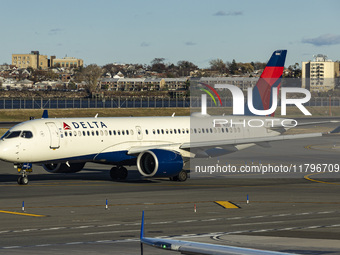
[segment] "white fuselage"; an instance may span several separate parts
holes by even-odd
[[[157,148],[178,151],[184,157],[194,156],[189,151],[180,149],[181,144],[193,141],[215,141],[280,135],[280,133],[268,129],[267,117],[257,117],[257,119],[263,119],[265,124],[263,127],[252,128],[239,124],[231,125],[218,125],[214,127],[214,119],[218,118],[233,119],[235,124],[252,117],[244,116],[223,116],[196,117],[183,116],[179,117],[122,117],[92,118],[52,118],[31,120],[19,124],[13,127],[9,132],[21,131],[21,135],[13,138],[3,138],[0,142],[0,159],[15,163],[31,163],[79,161],[90,161],[106,163],[113,163],[125,159],[121,157],[131,151],[144,149]],[[23,131],[31,131],[33,136],[29,138],[23,137]],[[252,144],[238,145],[237,149],[247,148]],[[131,153],[134,158],[139,153]],[[114,152],[122,153],[112,156]]]

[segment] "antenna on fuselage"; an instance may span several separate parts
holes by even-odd
[[[171,117],[174,117],[175,116],[175,112],[174,112]]]
[[[98,112],[95,116],[96,119],[98,115]]]

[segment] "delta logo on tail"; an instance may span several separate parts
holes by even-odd
[[[285,59],[286,59],[287,50],[278,50],[274,51],[272,55],[258,81],[256,85],[253,90],[253,104],[255,109],[260,110],[267,110],[271,107],[273,98],[272,97],[272,92],[273,88],[277,88],[277,93],[279,93],[281,83],[282,75],[284,68]],[[254,115],[249,109],[246,103],[245,108],[245,115]],[[274,112],[270,115],[274,117]]]
[[[257,115],[269,115],[273,116],[277,105],[277,100],[280,88],[283,70],[287,52],[287,50],[275,50],[273,53],[264,70],[254,88],[248,88],[248,102],[244,104],[244,96],[242,90],[235,85],[225,84],[215,84],[214,88],[206,83],[199,83],[204,87],[199,89],[211,97],[216,107],[217,103],[213,95],[214,93],[220,102],[220,106],[223,106],[220,96],[215,89],[229,89],[233,97],[233,115],[245,115],[250,116]],[[202,95],[202,114],[206,114],[206,97]],[[267,112],[266,114],[262,113]]]

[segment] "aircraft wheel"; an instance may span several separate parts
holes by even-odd
[[[22,177],[21,185],[22,184],[23,185],[27,185],[29,182],[28,177],[26,176],[24,177]]]
[[[128,174],[128,172],[126,168],[124,167],[112,167],[110,171],[110,176],[114,181],[125,180],[127,178]]]
[[[19,185],[26,185],[30,182],[29,181],[27,176],[22,177],[21,175],[18,179],[18,181],[17,181]]]
[[[178,181],[182,182],[186,181],[188,176],[186,171],[184,170],[183,170],[178,174],[177,179]]]

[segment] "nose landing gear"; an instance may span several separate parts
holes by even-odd
[[[17,181],[19,185],[27,185],[29,182],[28,175],[27,177],[27,172],[32,172],[32,164],[30,163],[23,163],[25,164],[20,164],[13,166],[17,168],[19,174],[21,174],[21,175],[18,179],[18,181]]]

